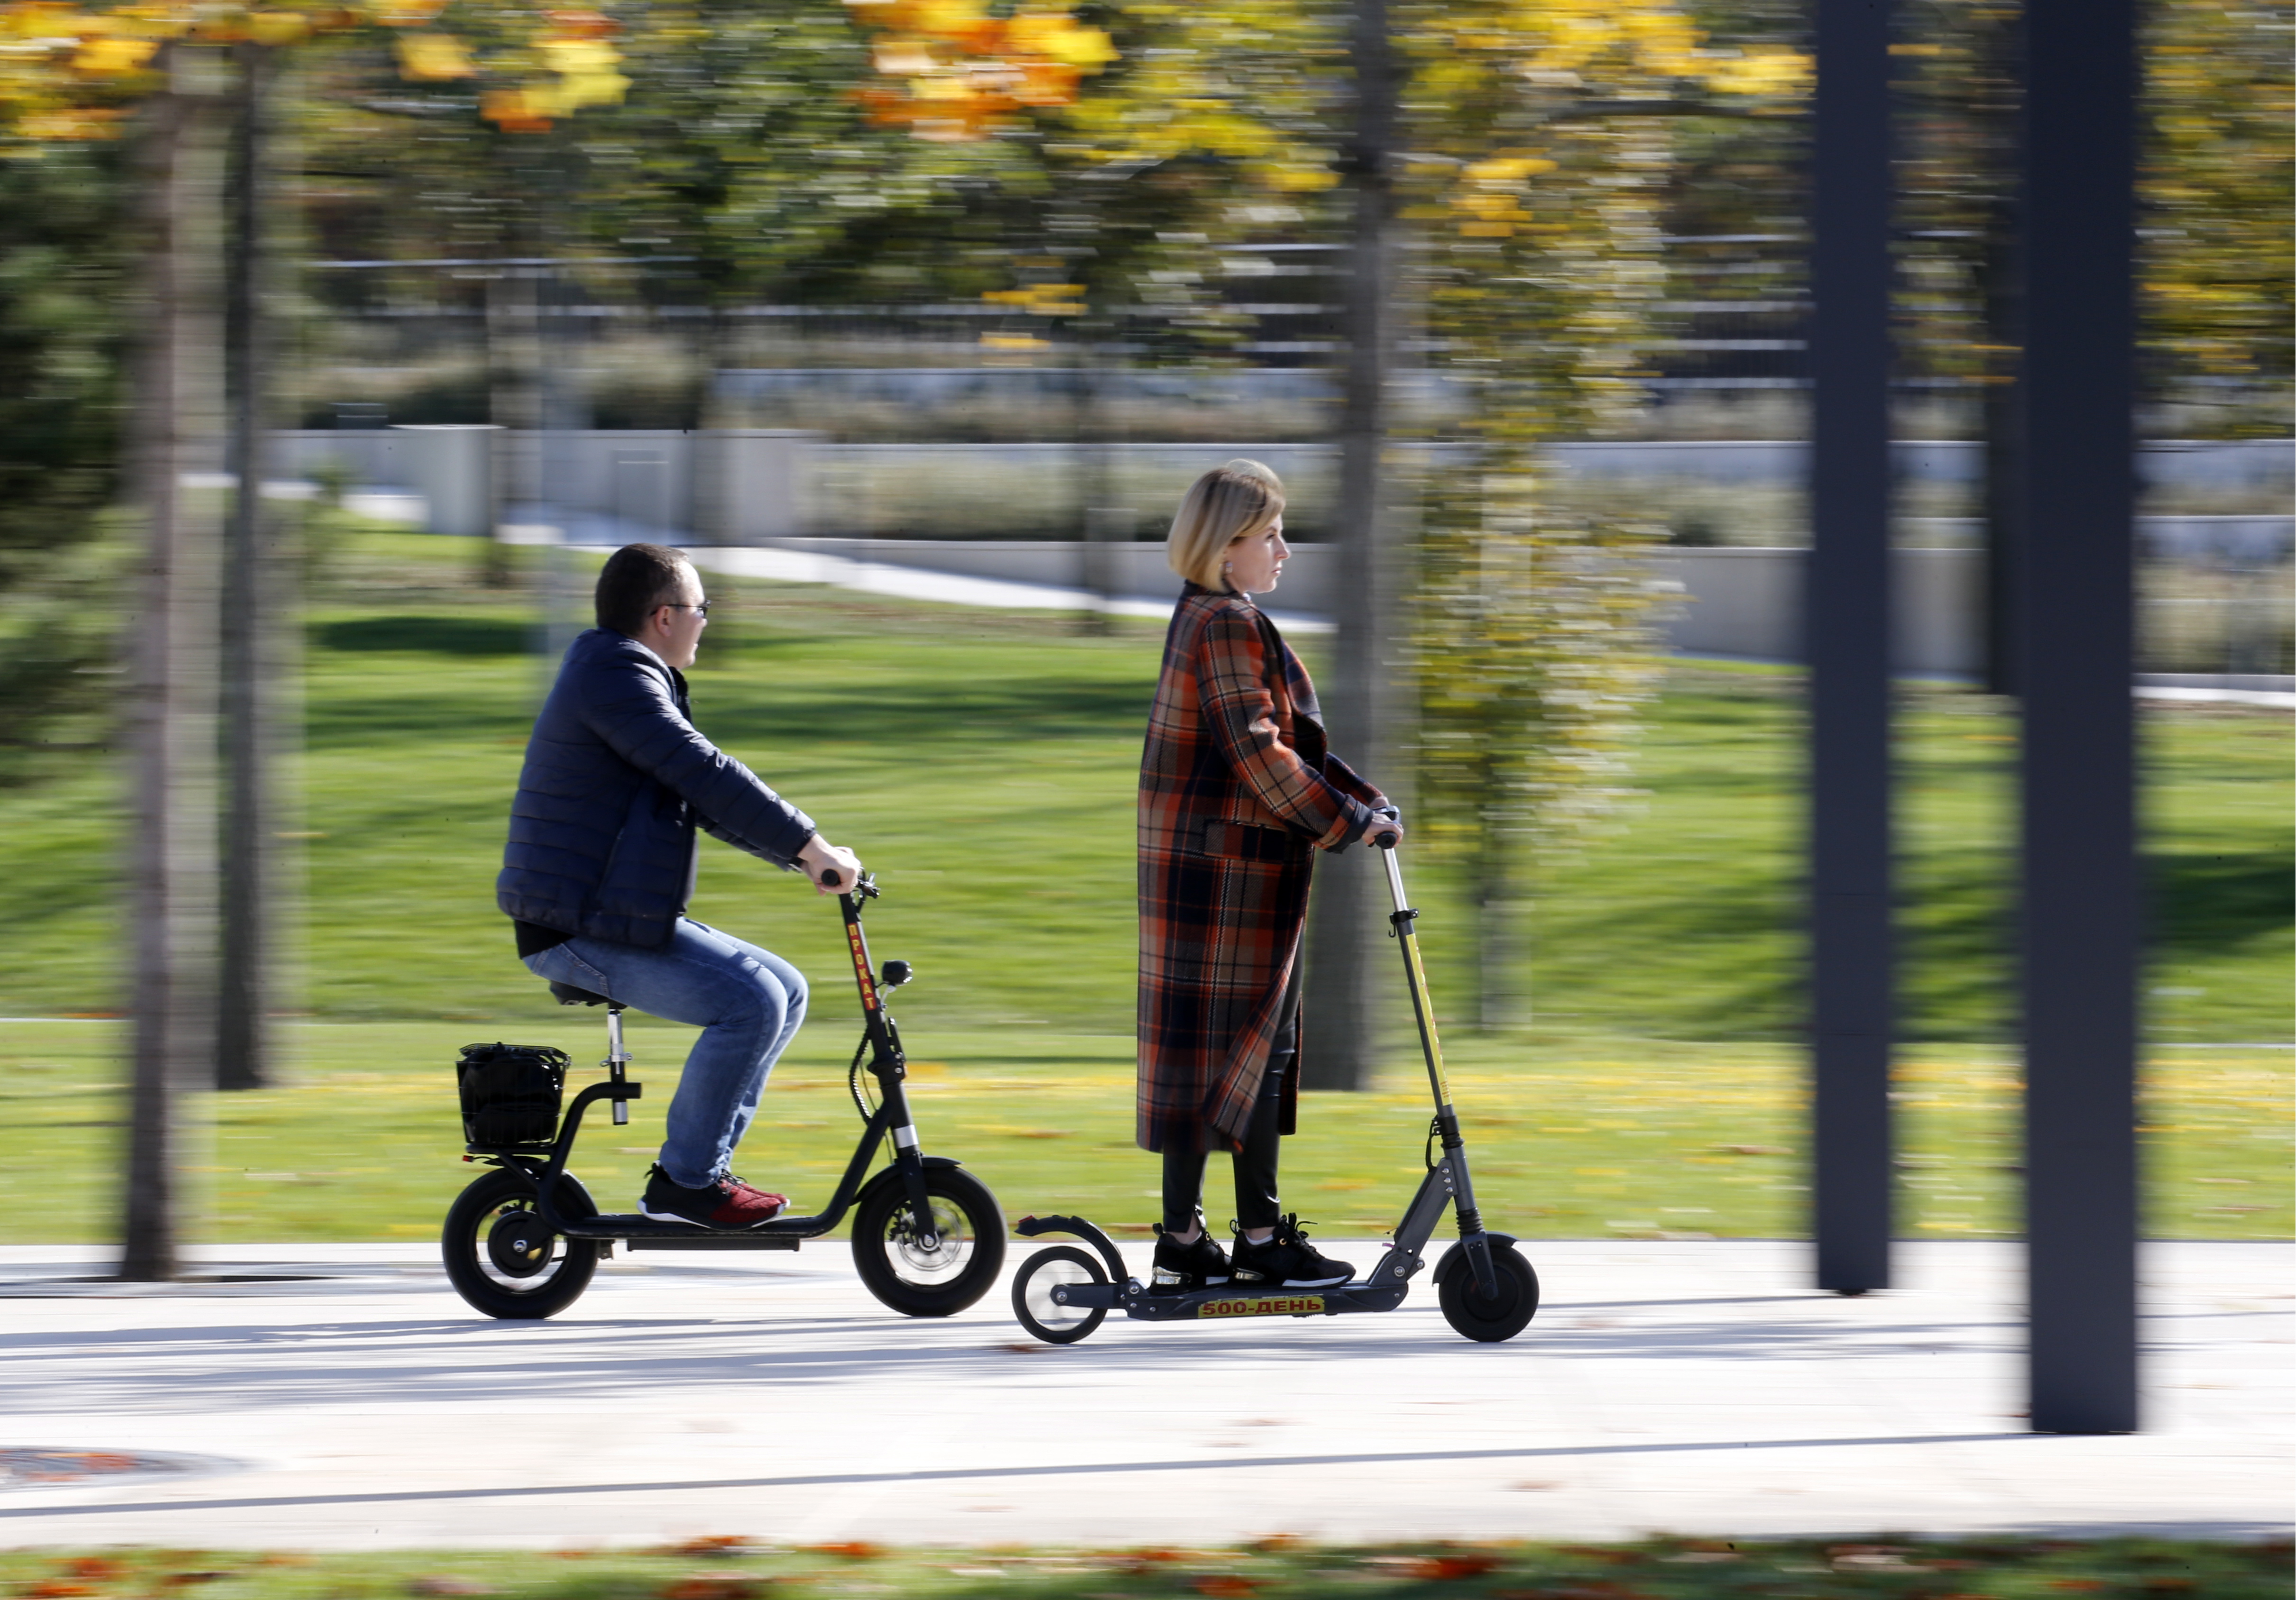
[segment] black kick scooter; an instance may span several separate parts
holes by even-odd
[[[642,1085],[626,1079],[620,1001],[554,981],[552,993],[564,1005],[603,1005],[607,1009],[608,1079],[580,1090],[554,1131],[556,1092],[550,1091],[533,1138],[512,1144],[467,1144],[465,1160],[486,1161],[496,1169],[472,1181],[449,1210],[442,1235],[445,1266],[454,1286],[474,1309],[500,1319],[545,1319],[571,1304],[590,1284],[597,1260],[619,1242],[633,1251],[791,1251],[833,1229],[849,1208],[856,1213],[850,1243],[864,1285],[890,1309],[917,1317],[947,1316],[972,1305],[994,1284],[1006,1251],[1002,1215],[990,1190],[953,1159],[923,1154],[903,1087],[906,1069],[898,1029],[884,1007],[884,995],[910,980],[910,964],[892,959],[873,977],[861,923],[862,904],[880,892],[866,874],[840,899],[865,1021],[865,1034],[849,1070],[849,1089],[864,1125],[853,1155],[826,1208],[816,1216],[780,1218],[747,1229],[719,1230],[629,1214],[602,1214],[567,1162],[585,1111],[600,1100],[611,1101],[613,1125],[627,1124],[627,1101],[641,1097]],[[868,1177],[876,1153],[890,1136],[892,1164]],[[864,1064],[877,1081],[878,1104],[871,1106],[862,1081]],[[473,1111],[467,1075],[463,1092],[466,1128]]]
[[[1113,1309],[1144,1322],[1219,1321],[1249,1317],[1331,1315],[1394,1310],[1404,1301],[1411,1278],[1425,1266],[1422,1252],[1447,1209],[1456,1208],[1460,1235],[1433,1268],[1439,1306],[1452,1328],[1471,1340],[1490,1342],[1510,1340],[1531,1321],[1540,1299],[1538,1276],[1510,1235],[1486,1231],[1473,1198],[1465,1150],[1449,1092],[1414,930],[1417,912],[1408,907],[1395,850],[1398,837],[1390,832],[1372,841],[1382,849],[1393,903],[1390,931],[1399,945],[1435,1106],[1427,1146],[1441,1145],[1388,1247],[1366,1278],[1337,1287],[1307,1290],[1230,1284],[1188,1290],[1157,1290],[1130,1276],[1114,1242],[1091,1221],[1072,1216],[1024,1217],[1014,1227],[1024,1237],[1062,1232],[1088,1241],[1099,1258],[1072,1245],[1056,1245],[1032,1255],[1015,1274],[1011,1298],[1019,1321],[1032,1335],[1052,1343],[1073,1343],[1093,1333]]]

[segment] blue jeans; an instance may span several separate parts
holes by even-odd
[[[772,1066],[797,1032],[805,1014],[808,987],[800,972],[781,957],[691,919],[680,918],[669,943],[659,949],[578,937],[526,958],[525,964],[538,976],[598,992],[658,1018],[701,1026],[669,1109],[660,1164],[672,1181],[688,1188],[705,1187],[727,1174],[732,1155],[754,1116]]]

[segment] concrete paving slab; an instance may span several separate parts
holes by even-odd
[[[579,1303],[548,1324],[496,1324],[466,1309],[426,1249],[398,1245],[228,1247],[198,1252],[199,1283],[150,1287],[102,1281],[110,1262],[81,1246],[0,1251],[0,1545],[564,1547],[735,1533],[771,1541],[1210,1543],[1284,1531],[1348,1541],[1382,1538],[2149,1530],[2231,1538],[2286,1531],[2296,1506],[2296,1246],[2165,1243],[2144,1250],[2146,1432],[2120,1438],[2032,1436],[2021,1416],[2021,1252],[2006,1243],[1907,1243],[1901,1291],[1844,1300],[1806,1290],[1806,1247],[1781,1242],[1531,1242],[1547,1297],[1538,1318],[1513,1343],[1479,1347],[1454,1335],[1425,1292],[1390,1315],[1191,1326],[1111,1321],[1076,1347],[1037,1346],[1013,1324],[1002,1290],[958,1318],[915,1322],[884,1311],[859,1285],[841,1245],[762,1258],[609,1264]],[[109,1470],[47,1477],[6,1469],[37,1452],[95,1452]]]

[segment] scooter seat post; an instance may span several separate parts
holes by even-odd
[[[607,1013],[609,1054],[606,1063],[611,1082],[619,1086],[626,1082],[626,1066],[630,1058],[624,1049],[621,1018],[622,1005],[610,1003]],[[611,1116],[614,1126],[626,1126],[629,1120],[627,1099],[618,1096],[612,1100]]]

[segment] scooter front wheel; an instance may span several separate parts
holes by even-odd
[[[1479,1293],[1472,1269],[1464,1258],[1453,1262],[1439,1282],[1439,1303],[1446,1319],[1459,1334],[1482,1343],[1505,1342],[1521,1332],[1533,1318],[1539,1302],[1539,1284],[1534,1268],[1510,1244],[1491,1248],[1489,1255],[1498,1280],[1488,1293]]]
[[[906,1185],[891,1173],[873,1185],[856,1210],[851,1238],[857,1269],[864,1284],[888,1308],[913,1317],[947,1317],[973,1305],[995,1284],[1004,1255],[1004,1224],[992,1192],[972,1174],[953,1166],[927,1167],[923,1179],[932,1212],[930,1234],[917,1227]]]
[[[536,1187],[523,1174],[498,1169],[472,1181],[451,1206],[441,1234],[444,1265],[453,1287],[477,1310],[501,1319],[542,1319],[563,1310],[584,1292],[594,1274],[597,1257],[594,1243],[555,1235],[536,1209]],[[562,1179],[557,1191],[561,1208],[578,1218],[593,1211],[586,1194],[569,1174]]]
[[[1016,1274],[1012,1285],[1012,1302],[1017,1318],[1029,1333],[1048,1343],[1067,1344],[1083,1341],[1105,1320],[1108,1308],[1064,1305],[1054,1298],[1054,1291],[1062,1285],[1108,1284],[1110,1279],[1100,1261],[1088,1252],[1072,1245],[1055,1245],[1031,1255]]]

